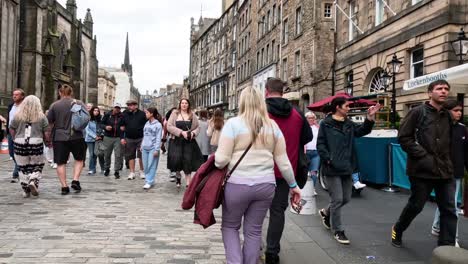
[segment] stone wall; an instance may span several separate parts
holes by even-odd
[[[18,64],[18,48],[19,26],[18,22],[20,13],[18,0],[0,0],[0,94],[1,106],[6,106],[10,101],[11,94],[12,90],[16,88],[17,84]]]

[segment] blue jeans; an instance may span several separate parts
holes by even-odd
[[[458,201],[457,201],[459,194],[461,190],[461,179],[455,179],[456,184],[455,195],[455,208],[458,216],[458,213],[460,210],[457,205],[458,205]],[[440,212],[438,207],[437,206],[434,219],[433,224],[432,226],[437,229],[440,230]],[[458,226],[457,228],[457,238],[458,236]]]
[[[306,155],[308,158],[310,162],[308,170],[310,171],[308,172],[315,172],[310,174],[313,181],[314,186],[315,186],[317,179],[317,173],[319,168],[320,162],[320,157],[317,150],[306,150]]]
[[[97,159],[98,158],[95,154],[94,152],[95,146],[95,142],[86,142],[88,150],[89,156],[89,171],[96,173]],[[100,156],[102,157],[99,157],[99,163],[102,171],[103,169],[104,171],[104,156]]]
[[[159,161],[159,155],[156,157],[154,157],[155,149],[147,150],[143,149],[142,152],[143,163],[145,176],[146,183],[150,185],[154,185],[155,181],[155,176],[157,169]]]
[[[19,173],[18,168],[16,161],[14,157],[14,142],[12,137],[9,133],[7,137],[8,141],[9,153],[10,156],[13,160],[15,165],[14,166],[14,170],[12,176],[15,177],[19,177]]]
[[[352,176],[353,184],[359,181],[360,180],[359,177],[359,173],[357,172],[358,173],[353,173]]]

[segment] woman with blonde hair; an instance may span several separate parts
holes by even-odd
[[[218,148],[215,154],[215,163],[218,168],[223,168],[228,165],[228,171],[233,167],[245,151],[251,146],[245,157],[230,177],[225,185],[224,198],[222,209],[222,235],[228,264],[238,263],[251,264],[257,263],[260,254],[262,225],[267,211],[270,206],[275,193],[276,183],[274,171],[274,165],[276,164],[289,185],[294,205],[298,204],[300,200],[300,190],[297,186],[292,167],[287,156],[285,139],[278,125],[268,117],[266,104],[262,95],[256,88],[246,88],[241,92],[239,106],[239,115],[228,120],[224,126],[220,138]],[[242,248],[239,236],[239,230],[242,223],[244,242]]]
[[[181,99],[177,108],[171,114],[167,126],[168,131],[172,136],[171,145],[168,151],[168,168],[172,171],[176,171],[176,184],[179,188],[181,184],[181,176],[180,171],[184,172],[186,180],[186,188],[190,184],[191,178],[191,173],[197,170],[203,163],[203,156],[195,139],[197,137],[200,128],[198,119],[191,109],[189,99]]]
[[[218,146],[219,138],[223,127],[225,122],[224,119],[223,111],[219,108],[215,110],[213,117],[210,121],[208,127],[207,134],[210,138],[211,136],[210,145],[210,152],[213,153],[215,152]]]
[[[45,161],[43,153],[44,149],[43,146],[44,142],[43,140],[48,124],[47,119],[43,112],[39,98],[33,95],[26,97],[20,106],[10,126],[10,132],[14,139],[14,145],[15,159],[19,169],[20,183],[23,190],[23,197],[29,197],[31,193],[34,197],[38,195],[38,187]]]

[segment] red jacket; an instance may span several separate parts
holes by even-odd
[[[199,224],[206,228],[216,223],[213,212],[214,209],[220,207],[220,199],[222,192],[222,186],[227,169],[227,165],[225,169],[218,169],[215,165],[215,160],[214,155],[211,155],[207,161],[196,172],[188,188],[184,194],[182,205],[181,205],[184,210],[189,210],[195,205],[194,223]]]

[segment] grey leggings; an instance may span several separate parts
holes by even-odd
[[[352,193],[352,179],[351,175],[347,176],[326,176],[327,183],[328,187],[328,191],[331,199],[329,205],[327,209],[327,215],[330,215],[331,228],[333,232],[344,231],[341,219],[341,208],[350,201]]]

